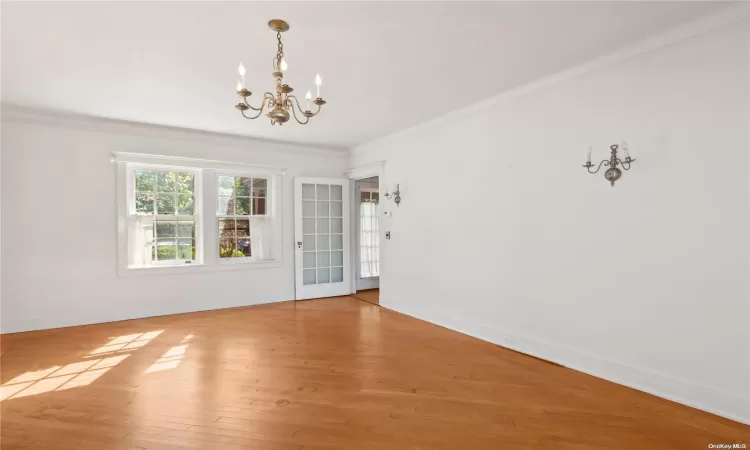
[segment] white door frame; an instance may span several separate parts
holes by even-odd
[[[361,290],[374,289],[379,287],[379,276],[364,278],[361,277],[361,269],[358,265],[361,265],[361,235],[360,198],[362,190],[370,190],[377,189],[379,194],[379,187],[377,183],[358,180],[353,182],[354,186],[354,193],[352,215],[353,219],[352,224],[352,230],[354,234],[354,248],[352,263],[354,268],[355,276],[353,280],[355,290]],[[379,233],[380,217],[378,217],[378,235]]]
[[[380,243],[379,251],[380,253],[380,272],[379,283],[382,296],[384,273],[384,255],[386,251],[384,236],[386,221],[381,220],[389,214],[390,206],[383,196],[386,191],[385,161],[377,161],[372,163],[358,167],[346,172],[346,176],[351,180],[355,181],[378,176],[378,186],[380,193],[380,201],[379,205],[380,215],[379,225]],[[356,282],[359,272],[356,266],[357,238],[355,230],[358,226],[352,225],[350,261],[352,261],[350,279],[354,281],[351,286],[351,293],[356,293]],[[355,184],[353,181],[350,188],[351,208],[350,222],[355,225],[356,215],[356,210],[358,207],[358,200],[355,196]]]
[[[328,178],[294,177],[294,208],[295,214],[294,218],[295,234],[294,246],[295,252],[295,299],[299,300],[347,295],[351,292],[352,287],[351,269],[352,265],[350,244],[352,235],[351,222],[350,194],[352,182],[345,178]],[[303,251],[302,247],[303,237],[302,204],[302,184],[337,184],[342,186],[342,192],[343,276],[343,282],[306,285],[303,282]]]

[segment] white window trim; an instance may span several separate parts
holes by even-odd
[[[285,169],[251,164],[124,152],[113,152],[111,161],[116,162],[118,227],[117,232],[118,249],[117,258],[117,272],[120,277],[184,274],[230,270],[277,268],[283,266],[283,224],[281,212],[282,184]],[[196,212],[196,248],[198,259],[191,264],[162,266],[156,265],[149,267],[128,267],[128,223],[131,185],[132,181],[129,175],[137,168],[156,168],[160,169],[190,171],[195,173],[195,206],[201,210]],[[218,227],[217,214],[218,188],[217,184],[219,171],[222,175],[264,176],[269,180],[268,195],[270,199],[266,207],[274,222],[273,261],[259,261],[248,258],[240,258],[229,260],[220,260],[218,248]],[[211,243],[216,243],[215,252]]]

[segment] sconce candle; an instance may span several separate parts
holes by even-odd
[[[606,166],[610,168],[605,171],[605,177],[613,187],[615,182],[622,176],[622,171],[617,167],[620,166],[625,170],[630,170],[631,164],[636,160],[631,158],[627,149],[627,143],[622,141],[625,157],[624,161],[618,158],[617,153],[618,149],[618,145],[613,145],[610,147],[611,151],[610,159],[601,161],[595,172],[590,169],[594,166],[591,162],[591,148],[589,149],[587,161],[582,167],[586,168],[589,173],[593,174],[598,172],[602,166]]]

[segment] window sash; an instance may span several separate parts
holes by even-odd
[[[152,229],[151,241],[145,242],[143,251],[148,263],[143,266],[138,264],[138,267],[161,266],[179,266],[187,264],[195,264],[200,262],[201,251],[198,245],[198,237],[200,232],[198,215],[168,215],[146,214],[133,214],[128,217],[132,221],[142,221],[148,218]],[[160,240],[163,241],[175,241],[175,259],[158,260],[158,244]],[[180,241],[191,241],[191,246],[195,246],[195,254],[193,258],[188,259],[184,258],[180,258]],[[175,231],[173,236],[158,235],[157,226],[158,222],[175,222]],[[188,236],[180,236],[180,223],[193,223],[192,235]],[[156,260],[151,256],[154,249],[157,249],[155,254]],[[130,235],[131,240],[136,238]]]
[[[127,163],[125,172],[126,180],[126,199],[127,223],[125,232],[128,251],[127,260],[127,267],[132,268],[166,267],[173,266],[179,267],[198,264],[202,264],[201,220],[202,216],[201,187],[200,179],[201,171],[195,168],[163,166],[157,166],[145,164]],[[166,173],[184,174],[192,176],[192,191],[180,192],[176,185],[171,191],[159,189],[157,180],[160,174]],[[193,236],[181,238],[175,229],[175,236],[164,236],[160,238],[157,232],[157,222],[175,221],[178,228],[179,222],[193,222]],[[145,242],[142,249],[138,243],[142,238],[133,234],[141,232],[133,222],[148,220],[153,228],[151,234],[151,242]],[[170,240],[174,241],[175,259],[158,260],[159,240],[163,241]],[[173,214],[158,214],[158,196],[172,196],[174,205]],[[195,245],[195,259],[180,258],[180,239],[190,239],[191,245]],[[151,189],[138,189],[138,183],[136,177],[139,172],[154,172]],[[136,199],[138,194],[152,196],[151,212],[141,212],[137,211]],[[178,196],[192,197],[192,214],[180,214],[178,201]]]

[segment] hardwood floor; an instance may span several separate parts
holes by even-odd
[[[709,444],[746,443],[749,427],[480,341],[350,297],[344,297],[197,313],[2,336],[2,424],[0,428],[1,449],[68,450],[120,450],[229,449],[311,450],[580,449],[707,449]]]
[[[369,289],[365,290],[357,291],[353,296],[361,300],[363,300],[373,304],[378,305],[379,303],[379,289]]]

